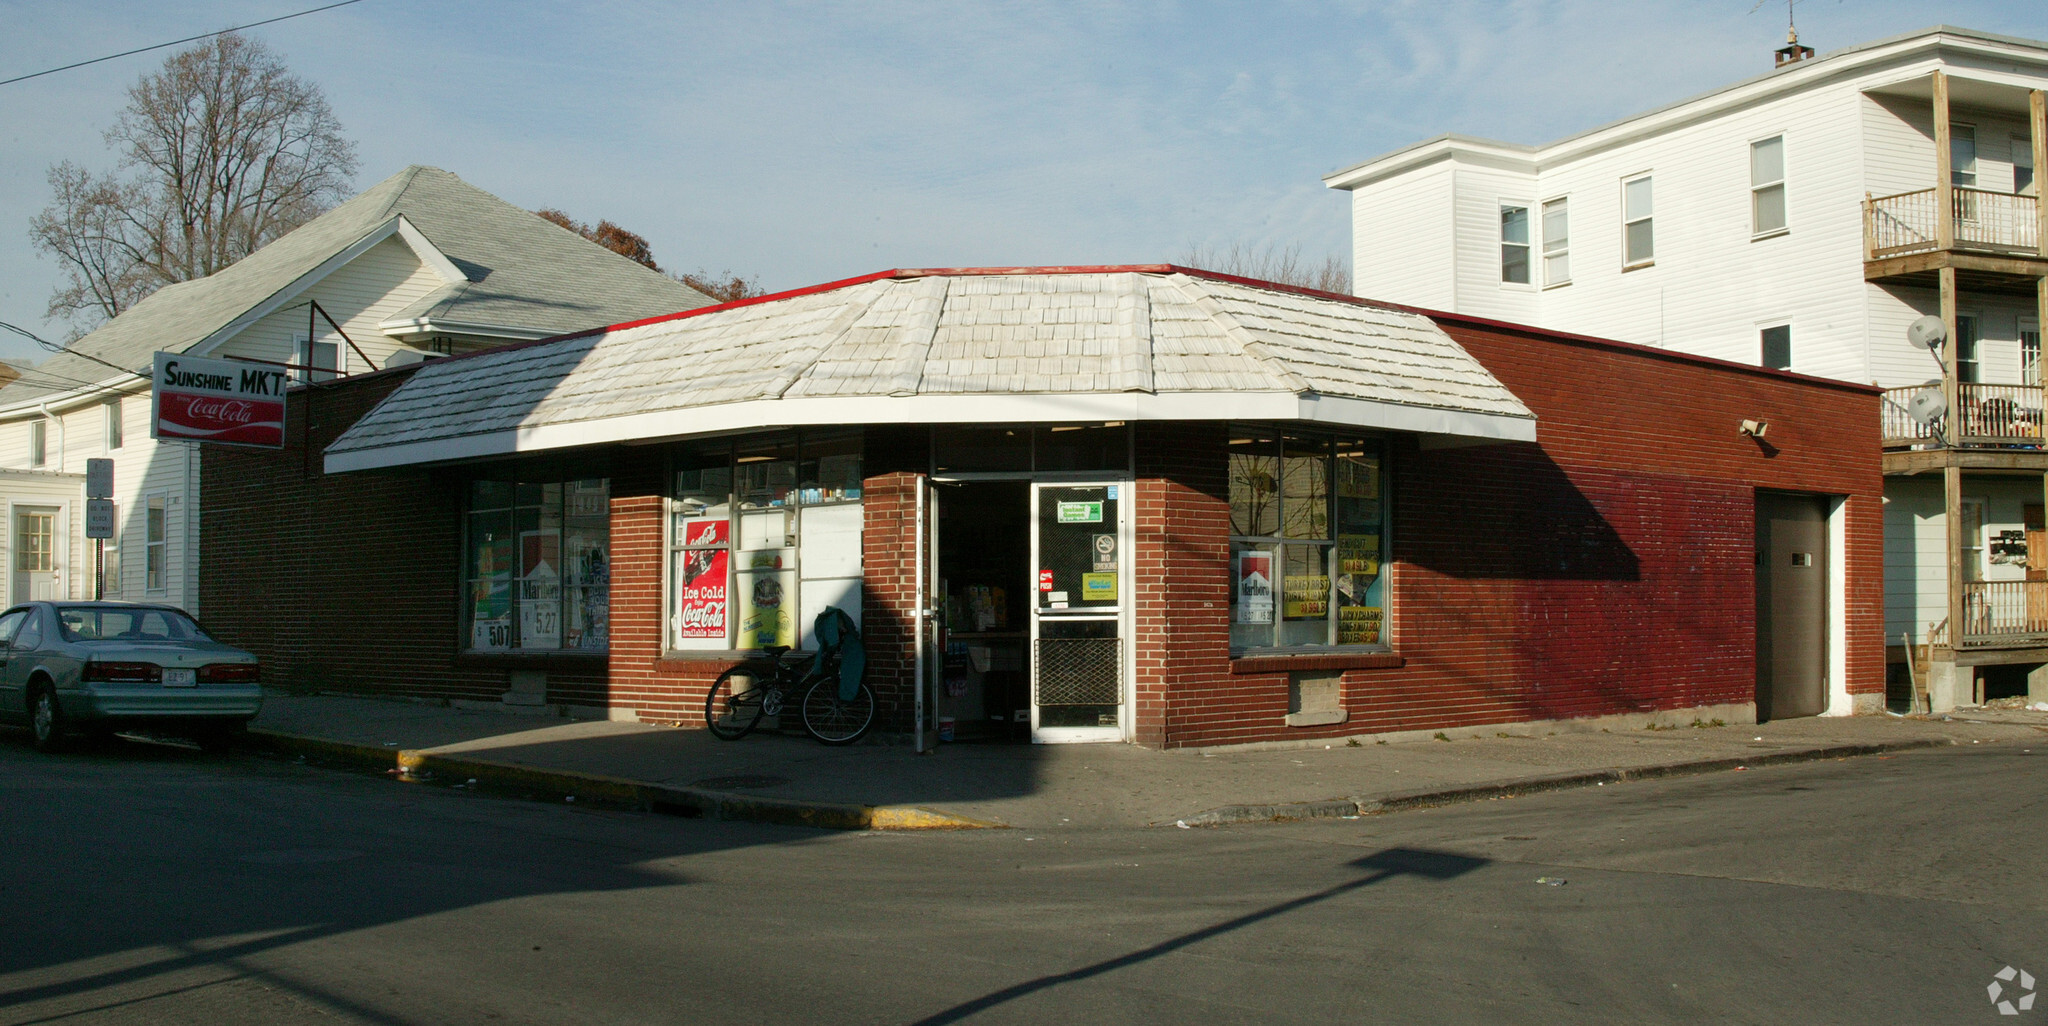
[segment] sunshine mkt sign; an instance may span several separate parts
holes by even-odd
[[[179,440],[277,448],[284,447],[286,371],[273,365],[190,357],[177,353],[155,353],[152,396],[152,437],[161,440]]]

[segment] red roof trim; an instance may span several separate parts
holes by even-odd
[[[1629,353],[1870,394],[1882,394],[1879,387],[1678,352],[1662,348],[1483,317],[1441,311],[1169,263],[1150,264],[1003,266],[935,268],[896,268],[770,294],[475,351],[429,362],[441,363],[695,317],[708,314],[833,291],[884,279],[909,279],[939,276],[1004,276],[1119,273],[1180,274],[1302,296],[1421,315],[1436,320],[1538,336],[1562,343],[1596,346]]]

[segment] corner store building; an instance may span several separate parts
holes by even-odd
[[[209,551],[234,553],[237,582],[205,600],[216,628],[263,655],[280,683],[605,711],[608,715],[696,723],[708,680],[758,644],[798,641],[816,611],[836,604],[862,620],[874,682],[897,729],[950,717],[960,733],[1185,745],[1294,740],[1553,720],[1752,719],[1761,690],[1767,715],[1872,712],[1882,699],[1879,472],[1874,453],[1876,394],[1870,389],[1614,343],[1160,266],[900,271],[313,387],[294,393],[292,450],[224,453],[205,494]],[[294,528],[345,501],[357,526],[344,538]],[[1769,422],[1765,439],[1739,433],[1741,420]]]

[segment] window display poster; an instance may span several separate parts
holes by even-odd
[[[1237,621],[1241,623],[1267,624],[1273,622],[1273,555],[1268,551],[1245,551],[1237,554]]]
[[[677,637],[684,639],[726,639],[729,628],[728,580],[729,576],[729,552],[723,549],[697,549],[678,553],[678,588],[676,609]]]
[[[511,622],[512,604],[512,544],[509,538],[486,538],[473,543],[474,560],[470,589],[472,634],[471,647],[479,649],[501,649],[510,647],[512,640]]]
[[[681,544],[689,547],[723,545],[728,542],[730,521],[723,518],[686,521],[683,524],[683,534]]]
[[[744,649],[796,645],[796,619],[793,607],[796,599],[794,575],[787,571],[763,571],[739,575],[741,621],[737,647]]]
[[[1283,586],[1283,617],[1287,619],[1302,619],[1325,618],[1328,614],[1330,579],[1327,575],[1302,575],[1288,577]]]
[[[1339,606],[1338,644],[1379,644],[1384,611],[1378,606]]]
[[[1337,496],[1347,499],[1379,499],[1378,458],[1345,457],[1337,460]]]
[[[555,531],[523,531],[520,540],[519,647],[527,649],[555,649],[561,647],[560,570],[560,536]]]
[[[1339,536],[1337,545],[1338,573],[1370,576],[1378,575],[1380,567],[1380,539],[1378,534],[1345,534]]]

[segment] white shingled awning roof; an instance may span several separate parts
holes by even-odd
[[[1408,432],[1447,442],[1534,441],[1535,417],[1511,392],[1424,314],[1167,265],[1145,267],[899,270],[582,334],[429,362],[325,450],[326,469],[339,472],[455,462],[608,444],[803,425],[1211,420],[1291,421]]]

